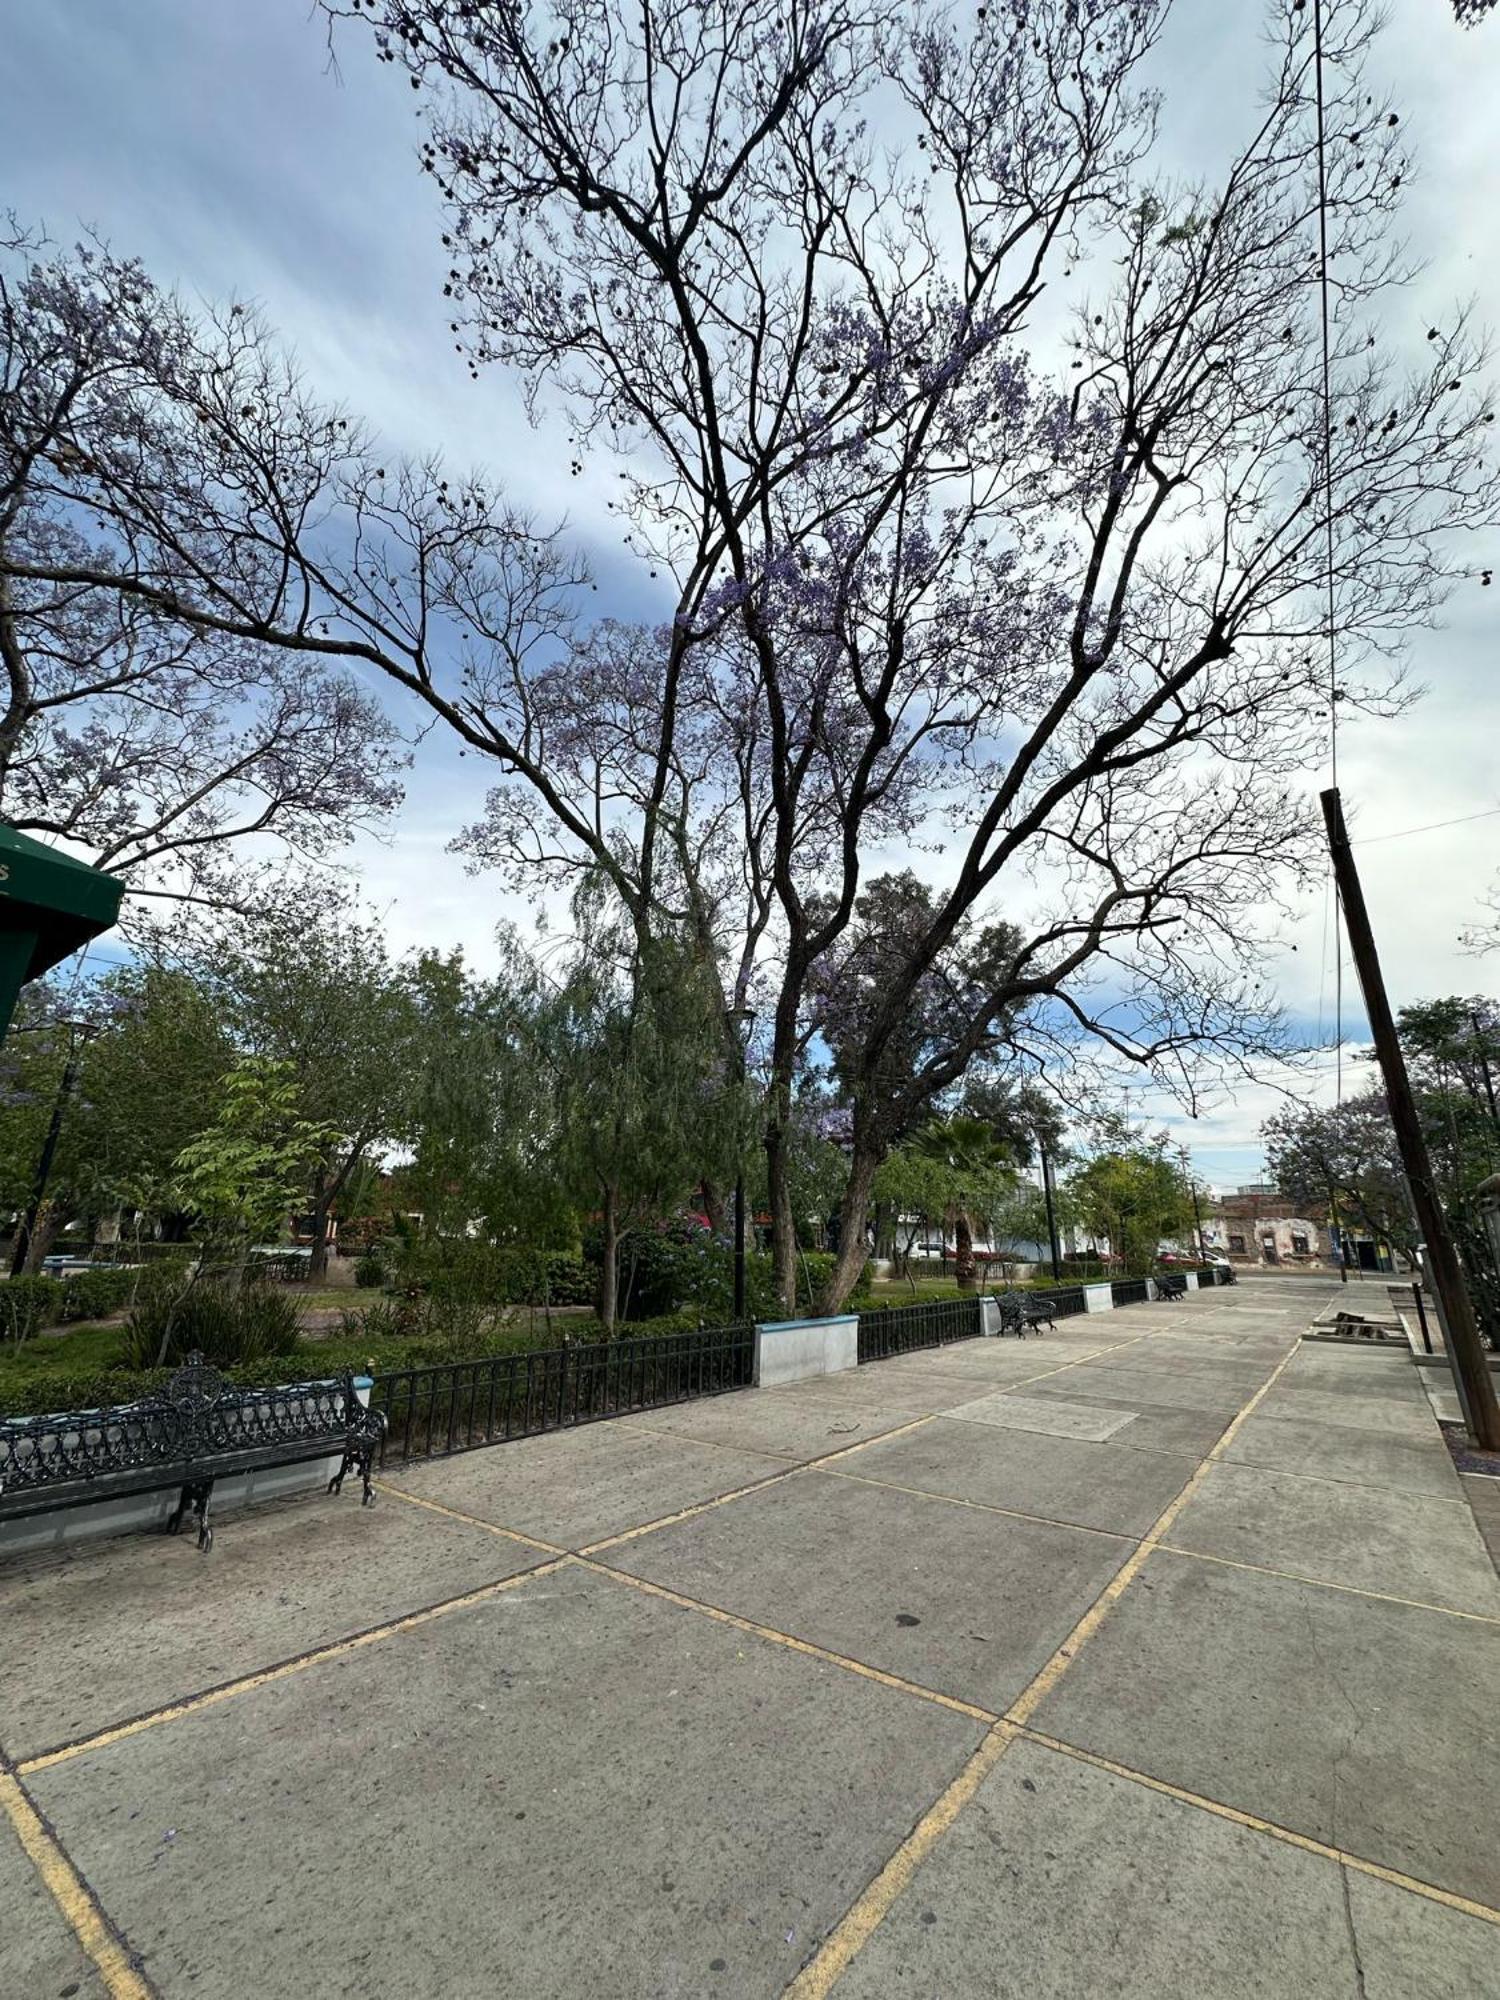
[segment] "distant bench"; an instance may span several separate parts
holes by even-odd
[[[386,1429],[386,1415],[362,1405],[351,1372],[333,1380],[260,1388],[239,1388],[194,1353],[159,1393],[129,1405],[0,1420],[0,1522],[173,1488],[179,1496],[165,1529],[175,1535],[190,1510],[196,1518],[199,1550],[208,1552],[214,1537],[207,1515],[216,1479],[341,1456],[327,1491],[338,1493],[348,1472],[359,1472],[363,1506],[373,1503],[372,1457]]]
[[[1188,1287],[1186,1275],[1179,1273],[1157,1277],[1154,1281],[1159,1299],[1166,1301],[1179,1300],[1187,1295]]]

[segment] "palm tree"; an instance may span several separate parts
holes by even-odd
[[[913,1140],[914,1151],[940,1162],[947,1170],[953,1184],[947,1211],[954,1224],[956,1252],[956,1278],[961,1289],[973,1289],[976,1279],[973,1245],[973,1215],[1003,1169],[1008,1177],[1014,1173],[1012,1143],[998,1136],[989,1121],[976,1117],[955,1116],[932,1120]]]

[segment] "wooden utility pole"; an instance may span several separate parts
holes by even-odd
[[[1442,1304],[1451,1351],[1476,1443],[1484,1450],[1500,1451],[1500,1408],[1462,1270],[1435,1187],[1428,1151],[1417,1114],[1343,817],[1339,791],[1334,787],[1320,794],[1334,872],[1398,1144],[1434,1282]]]

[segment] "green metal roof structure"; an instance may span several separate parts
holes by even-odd
[[[124,887],[120,879],[91,867],[8,826],[0,825],[0,1038],[8,1029],[20,989],[116,923]]]

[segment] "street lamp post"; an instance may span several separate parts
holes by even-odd
[[[18,1229],[13,1249],[10,1276],[23,1276],[45,1198],[66,1109],[76,1083],[81,1046],[97,1031],[96,1024],[84,1021],[72,1020],[58,1023],[69,1031],[68,1054],[56,1094],[29,1201]]]
[[[1200,1258],[1200,1263],[1206,1265],[1207,1260],[1198,1190],[1196,1178],[1192,1171],[1190,1158],[1187,1147],[1180,1148],[1184,1168],[1189,1180],[1195,1219],[1195,1227]]]
[[[736,1145],[736,1177],[734,1193],[734,1299],[733,1314],[736,1325],[744,1322],[747,1308],[746,1285],[746,1251],[745,1180],[742,1142]],[[738,1079],[742,1101],[746,1077],[746,1044],[755,1019],[754,1009],[740,1005],[725,1009],[726,1021],[732,1033],[738,1058]],[[740,1139],[738,1116],[736,1122],[737,1143]]]
[[[1061,1279],[1059,1237],[1055,1213],[1052,1169],[1045,1143],[1038,1131],[1037,1141],[1049,1236],[1049,1243],[1052,1272],[1055,1283]]]

